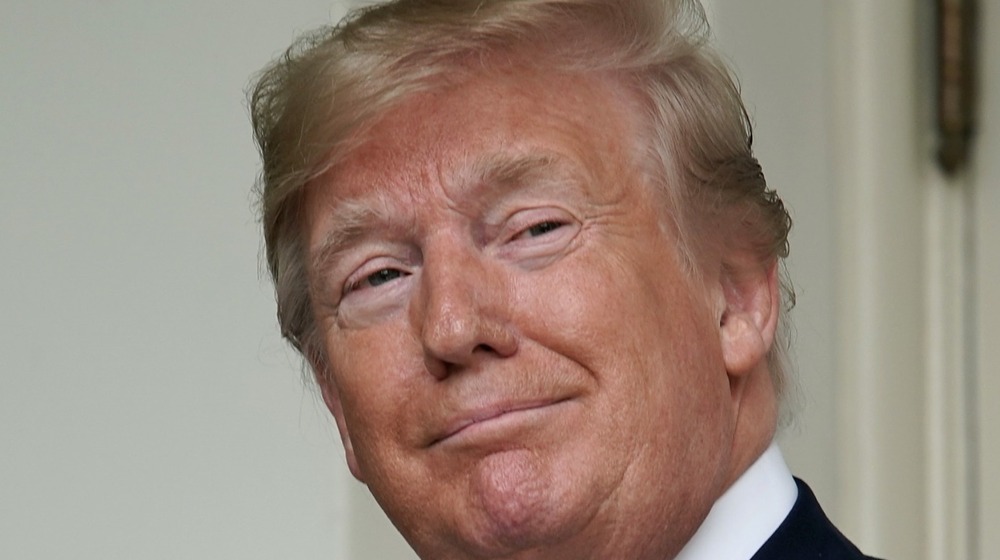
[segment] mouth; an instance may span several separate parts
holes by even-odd
[[[533,418],[541,415],[569,400],[569,398],[546,400],[494,405],[483,407],[461,414],[451,421],[441,435],[432,440],[428,447],[433,447],[440,444],[473,437],[478,433],[493,429],[502,429],[508,426],[512,428],[521,423],[530,422]]]

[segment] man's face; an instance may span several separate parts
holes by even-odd
[[[666,225],[664,202],[638,171],[636,112],[625,94],[604,80],[521,73],[496,74],[409,99],[379,121],[349,158],[310,188],[307,215],[311,290],[330,377],[323,390],[341,429],[352,467],[421,556],[434,558],[504,555],[521,558],[639,558],[642,551],[671,555],[689,538],[726,484],[735,421],[729,382],[721,354],[717,292],[696,286],[683,271],[675,237]]]

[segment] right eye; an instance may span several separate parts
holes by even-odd
[[[339,325],[346,329],[365,328],[389,320],[405,309],[414,283],[413,280],[419,272],[419,259],[407,255],[405,251],[385,251],[380,254],[372,252],[360,256],[357,260],[345,259],[344,268],[353,271],[345,276],[331,278],[331,287],[338,286],[341,294],[332,305]]]
[[[366,289],[377,288],[400,278],[409,273],[393,268],[383,268],[346,283],[344,294],[346,294]]]

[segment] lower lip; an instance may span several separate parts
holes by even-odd
[[[464,443],[477,443],[506,435],[511,430],[526,427],[537,423],[544,417],[567,402],[565,401],[557,401],[551,403],[512,410],[500,413],[494,416],[482,419],[467,425],[435,442],[435,444],[445,444],[454,445]]]

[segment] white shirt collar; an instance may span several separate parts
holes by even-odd
[[[797,498],[798,489],[777,445],[773,443],[715,503],[703,523],[674,560],[749,560],[777,529],[791,510]]]

